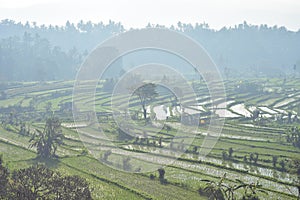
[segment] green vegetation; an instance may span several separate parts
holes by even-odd
[[[143,112],[143,116],[146,121],[147,117],[147,105],[149,101],[151,101],[158,95],[156,91],[156,85],[152,83],[149,83],[145,84],[134,91],[134,96],[135,94],[138,98],[142,107]]]
[[[151,109],[147,109],[145,116],[138,96],[132,96],[128,115],[138,125],[131,129],[129,135],[114,122],[110,106],[110,95],[104,91],[97,90],[95,100],[98,125],[106,134],[108,138],[100,138],[93,125],[91,114],[87,113],[82,114],[84,121],[80,124],[74,124],[72,113],[72,82],[10,83],[4,87],[0,105],[0,151],[3,155],[4,165],[1,161],[0,184],[5,186],[5,182],[15,182],[22,185],[21,175],[13,176],[13,172],[26,173],[26,169],[39,169],[34,167],[39,166],[45,172],[50,171],[67,179],[72,187],[77,178],[67,178],[76,176],[88,184],[93,199],[219,199],[296,199],[299,195],[300,151],[299,144],[299,122],[298,115],[300,88],[300,81],[286,79],[286,86],[281,86],[278,79],[250,79],[244,87],[260,87],[251,91],[236,89],[240,80],[229,80],[225,83],[230,103],[223,108],[217,108],[215,112],[207,112],[211,107],[211,102],[207,101],[208,91],[204,87],[204,82],[193,83],[195,88],[202,91],[198,103],[206,109],[190,107],[184,111],[199,109],[201,114],[198,130],[190,133],[188,125],[182,124],[184,131],[194,138],[191,145],[187,145],[188,137],[176,137],[180,119],[180,111],[177,104],[169,101],[173,95],[156,87],[157,97],[146,103]],[[200,153],[201,146],[206,136],[210,117],[220,117],[218,113],[219,109],[225,109],[237,115],[236,117],[225,116],[225,124],[218,142],[205,158]],[[156,114],[158,108],[152,108],[164,104],[160,112],[165,112],[167,117],[165,121],[156,119],[151,123],[150,116]],[[93,102],[83,96],[78,99],[85,107],[93,106]],[[149,172],[139,163],[150,161],[155,167]],[[177,153],[183,153],[176,161],[162,168],[166,162],[176,157]],[[283,92],[268,92],[265,88],[274,89],[280,87]],[[149,126],[144,126],[145,119],[149,120]],[[125,100],[121,97],[116,100],[121,102]],[[3,188],[0,188],[1,195],[5,193]],[[182,100],[189,101],[188,95]],[[141,155],[138,159],[133,155]],[[243,115],[248,111],[250,115]]]
[[[47,119],[44,131],[39,131],[41,130],[36,129],[37,133],[34,134],[30,140],[31,144],[30,147],[36,147],[38,156],[42,158],[51,158],[55,157],[55,155],[58,145],[61,145],[63,142],[63,137],[64,137],[61,131],[61,125],[58,118],[50,118],[48,119]]]
[[[21,169],[14,171],[10,176],[9,170],[3,166],[3,161],[1,156],[0,158],[0,175],[1,188],[0,195],[1,199],[67,199],[87,199],[85,200],[92,199],[88,183],[82,178],[78,176],[63,176],[58,172],[53,171],[49,169],[43,165],[39,165],[33,166],[25,169]]]

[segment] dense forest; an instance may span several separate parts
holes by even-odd
[[[126,31],[121,23],[116,23],[110,20],[107,25],[102,22],[96,23],[79,21],[79,23],[75,24],[68,22],[63,26],[45,25],[38,26],[36,23],[25,23],[17,22],[7,19],[0,22],[0,81],[29,81],[36,80],[40,81],[53,80],[67,80],[74,79],[77,71],[85,57],[100,43],[111,36]],[[224,28],[218,30],[210,29],[208,24],[204,23],[195,25],[178,22],[177,26],[165,27],[158,25],[149,24],[145,27],[159,27],[168,28],[186,34],[196,40],[204,47],[215,62],[219,66],[220,70],[230,76],[239,76],[243,74],[255,76],[285,76],[286,74],[299,73],[300,63],[300,29],[296,32],[290,31],[283,27],[270,27],[266,25],[251,25],[245,22],[234,27]]]

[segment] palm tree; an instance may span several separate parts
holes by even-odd
[[[202,181],[206,182],[206,185],[203,190],[201,187],[199,190],[200,195],[205,195],[207,196],[209,200],[235,200],[237,196],[236,191],[240,189],[244,189],[243,193],[242,200],[259,200],[258,193],[263,193],[267,195],[268,193],[263,189],[261,184],[258,183],[260,182],[254,183],[244,183],[243,181],[236,179],[236,182],[239,184],[231,185],[225,184],[224,181],[226,177],[226,172],[221,178],[219,181],[203,180]]]
[[[30,148],[35,147],[37,148],[37,153],[39,157],[45,158],[49,158],[54,157],[58,146],[62,144],[63,142],[64,135],[62,134],[61,125],[61,124],[58,118],[49,118],[46,122],[46,123],[45,127],[43,131],[36,129],[36,132],[32,137],[29,142],[31,142],[30,147],[29,145]]]
[[[165,169],[161,168],[158,169],[160,183],[162,184],[166,184],[167,182],[167,180],[165,178]]]
[[[220,180],[221,181],[216,182],[211,180],[201,180],[205,182],[206,182],[206,186],[204,187],[204,191],[205,193],[208,197],[208,199],[213,200],[225,200],[225,195],[228,186],[223,183],[226,176],[226,172]]]
[[[159,168],[158,170],[159,174],[159,179],[164,179],[165,174],[165,170],[163,168]]]
[[[258,183],[260,182],[252,183],[245,183],[242,181],[238,179],[235,180],[240,183],[239,184],[239,185],[234,188],[234,191],[239,189],[242,188],[244,189],[244,194],[243,192],[242,200],[259,200],[258,193],[262,193],[268,195],[268,193],[263,189],[261,184]]]
[[[233,152],[234,152],[232,147],[230,147],[228,151],[229,157],[230,159],[232,156]]]
[[[275,169],[278,159],[278,157],[274,155],[273,154],[272,159],[273,166]]]

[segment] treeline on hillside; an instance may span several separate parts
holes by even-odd
[[[76,70],[86,55],[101,42],[111,36],[125,31],[122,24],[111,21],[106,25],[102,22],[96,23],[80,21],[76,24],[68,22],[63,26],[43,25],[38,26],[37,24],[28,22],[24,24],[7,19],[0,22],[0,81],[7,80],[50,80],[75,79]],[[251,25],[246,22],[229,28],[225,27],[219,30],[210,29],[206,23],[192,25],[179,22],[176,26],[167,27],[173,30],[184,33],[198,41],[208,52],[219,67],[228,76],[234,76],[247,75],[258,76],[262,74],[269,76],[280,76],[290,73],[299,73],[300,69],[300,30],[296,32],[290,31],[283,27],[260,25]],[[148,24],[147,27],[162,27],[164,26]]]
[[[50,42],[45,38],[41,38],[38,34],[32,35],[26,32],[21,38],[17,36],[2,39],[0,45],[0,80],[5,81],[27,81],[36,80],[41,81],[50,80],[73,79],[75,75],[77,66],[79,66],[83,59],[84,55],[75,48],[73,48],[67,51],[63,51],[59,46],[51,46]]]

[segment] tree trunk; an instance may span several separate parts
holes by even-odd
[[[145,106],[143,106],[143,114],[145,121],[147,118],[147,110]]]

